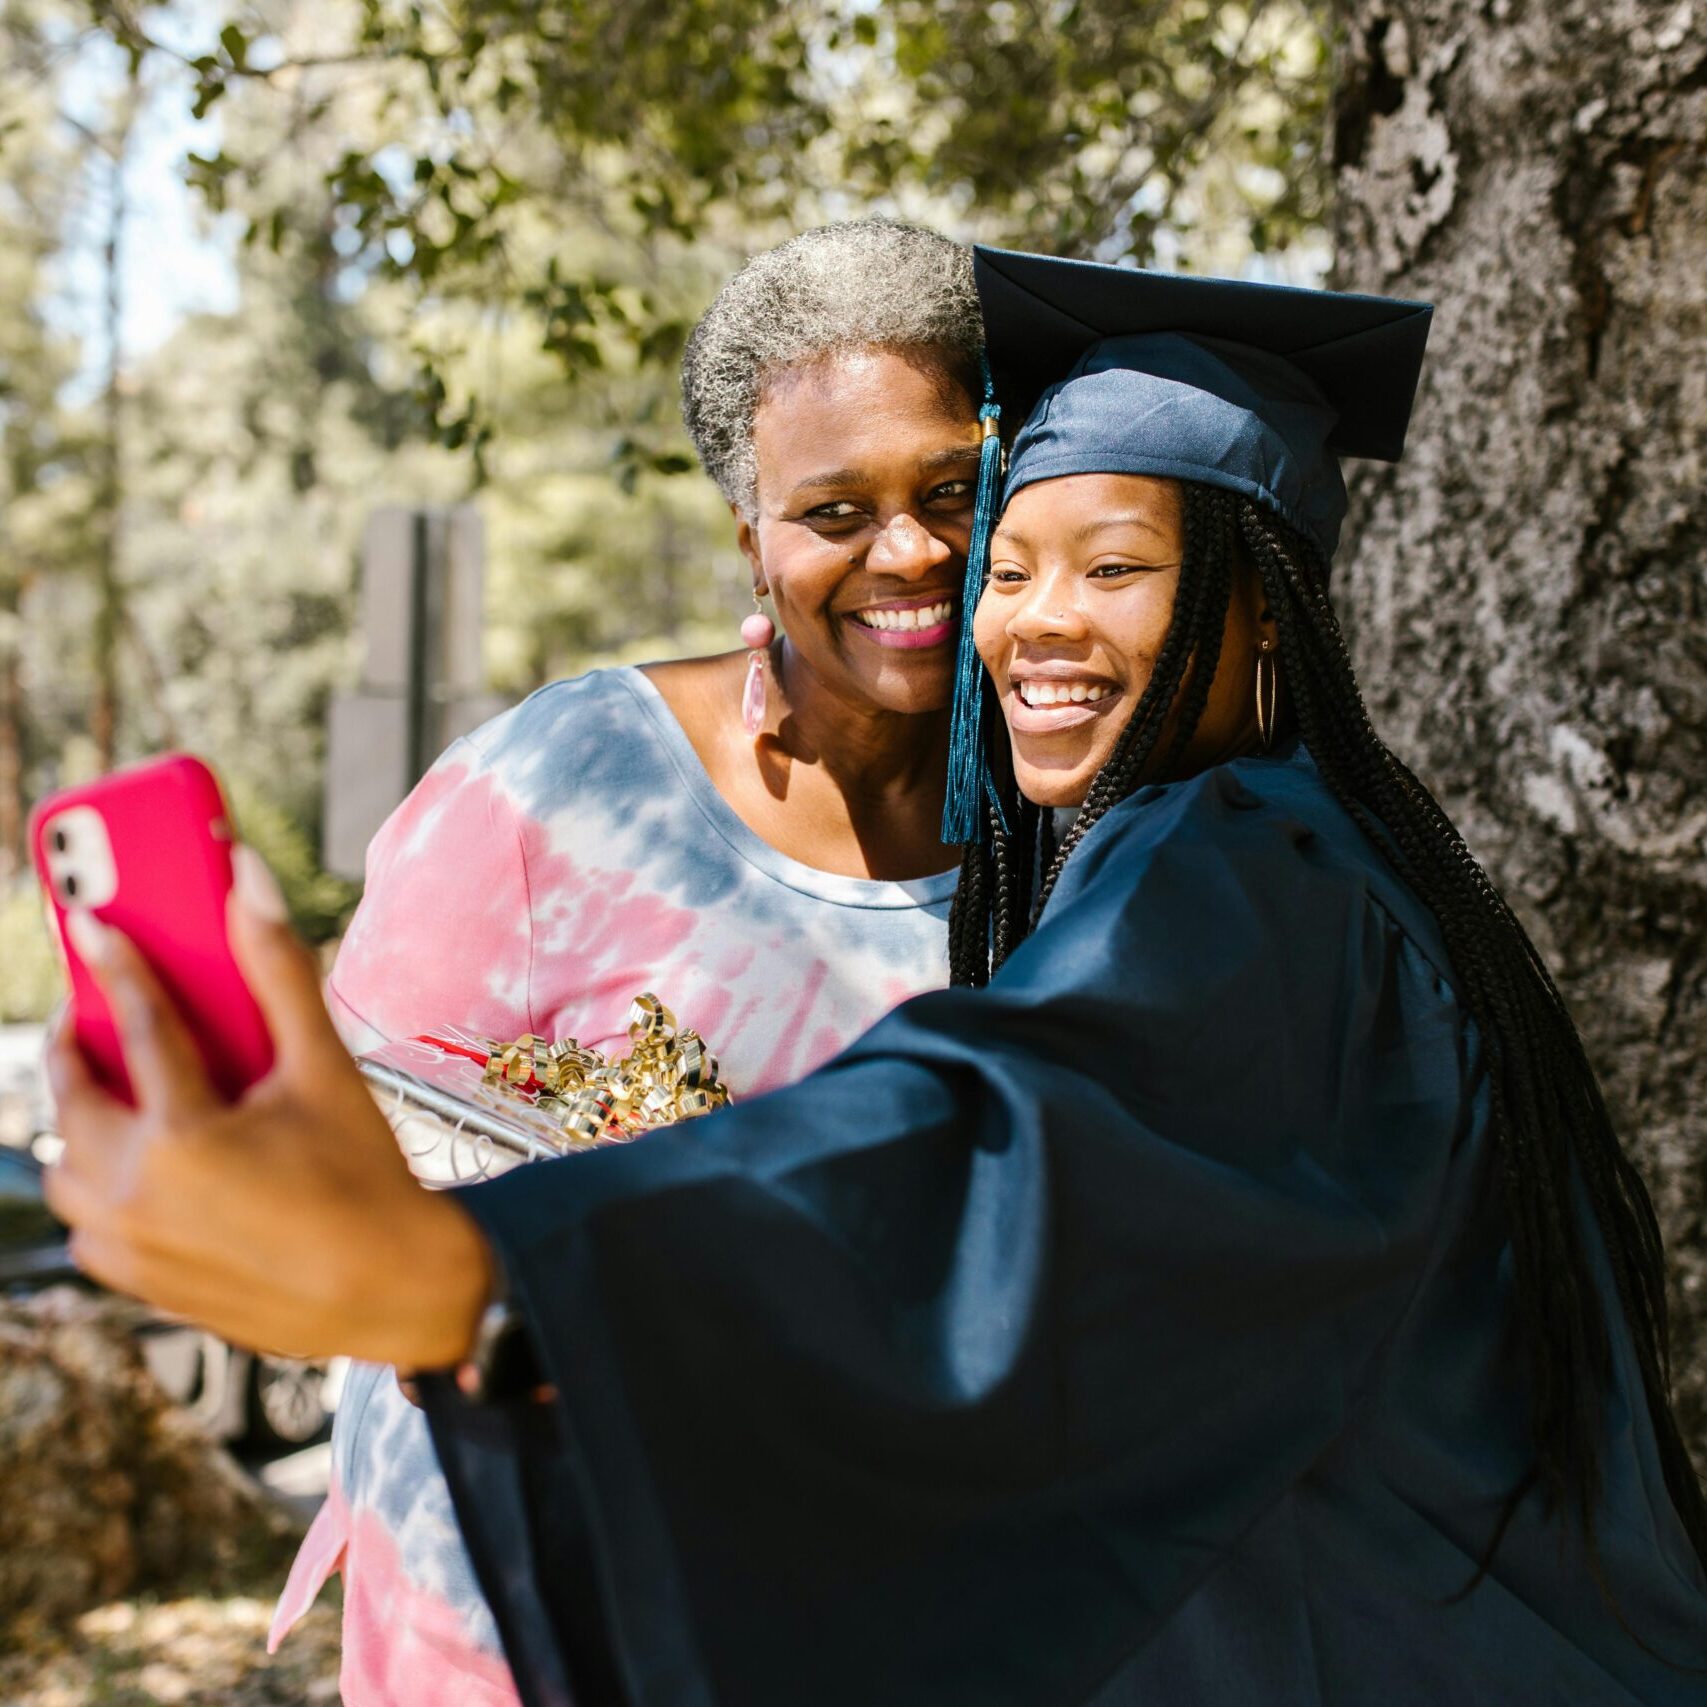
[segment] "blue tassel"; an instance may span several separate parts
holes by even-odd
[[[999,505],[1001,469],[1000,406],[995,400],[992,376],[986,359],[983,364],[984,400],[979,414],[983,430],[974,514],[966,564],[951,719],[947,785],[941,835],[944,844],[963,844],[984,838],[985,820],[982,805],[986,799],[1001,812],[985,751],[983,729],[984,671],[973,640],[973,615],[984,586],[990,541]]]

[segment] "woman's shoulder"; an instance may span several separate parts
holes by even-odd
[[[451,743],[379,830],[368,852],[369,890],[382,881],[393,887],[400,872],[426,863],[445,871],[482,872],[487,881],[494,866],[514,864],[525,844],[539,844],[549,824],[551,842],[597,843],[633,815],[641,803],[670,799],[670,758],[634,684],[636,672],[620,668],[599,670],[549,684]]]
[[[500,764],[509,758],[557,748],[581,735],[589,737],[614,727],[639,726],[645,721],[641,692],[636,688],[641,673],[631,665],[596,668],[577,676],[557,679],[545,684],[462,737],[487,764]],[[589,725],[589,719],[598,719],[596,729]]]
[[[1323,838],[1357,865],[1357,850],[1344,833],[1355,826],[1300,742],[1279,753],[1221,762],[1181,781],[1143,786],[1107,810],[1085,835],[1067,871],[1078,865],[1081,882],[1113,859],[1123,863],[1170,849],[1200,845],[1227,855],[1268,854],[1284,867]]]
[[[668,734],[653,693],[640,671],[630,665],[594,669],[579,676],[552,681],[461,738],[457,744],[497,781],[524,812],[537,816],[579,797],[592,796],[607,800],[628,798],[667,785],[671,770]]]
[[[546,906],[560,931],[568,915],[606,925],[637,869],[666,870],[685,887],[704,872],[704,854],[691,839],[670,759],[635,671],[618,667],[556,681],[452,743],[373,839],[368,855],[366,892],[340,954],[332,985],[347,1023],[357,1019],[384,1037],[410,1036],[436,1023],[461,1023],[508,1035],[535,1028],[535,909]],[[575,957],[558,957],[563,967],[584,971]]]

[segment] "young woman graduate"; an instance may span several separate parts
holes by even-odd
[[[426,1383],[438,1447],[525,1698],[536,1704],[1002,1704],[1676,1704],[1707,1699],[1707,1513],[1667,1404],[1660,1248],[1645,1191],[1618,1148],[1570,1021],[1531,946],[1434,801],[1370,731],[1324,585],[1344,504],[1336,454],[1398,455],[1428,320],[1420,305],[1150,275],[985,251],[977,263],[1000,398],[1020,429],[975,634],[992,674],[962,680],[957,834],[967,841],[952,951],[959,988],[911,1000],[806,1082],[688,1126],[425,1202],[393,1173],[359,1206],[406,1280],[364,1270],[367,1354],[423,1364],[467,1348],[417,1297],[428,1240],[466,1269],[466,1209],[508,1285],[478,1357]],[[208,1315],[214,1233],[170,1235],[171,1193],[131,1186],[129,1210],[178,1253],[169,1267],[129,1248],[107,1207],[91,1093],[62,1055],[57,1069],[81,1168],[58,1194],[108,1276]],[[186,1115],[201,1215],[244,1192],[306,1225],[330,1212],[272,1158],[307,1153],[303,1113],[286,1142],[251,1125],[248,1180]],[[358,1337],[348,1270],[293,1314],[255,1263],[243,1322],[317,1343]],[[381,1142],[305,1078],[298,1097],[341,1122],[340,1167]],[[507,1385],[484,1349],[519,1319],[537,1366]],[[1013,761],[986,766],[985,697],[1009,721]],[[245,1235],[283,1267],[291,1247],[249,1215]],[[1053,806],[1080,808],[1056,844]]]

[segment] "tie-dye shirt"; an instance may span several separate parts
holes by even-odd
[[[784,856],[747,827],[720,796],[657,689],[639,670],[623,667],[553,684],[450,748],[372,842],[365,894],[327,988],[344,1039],[358,1051],[450,1024],[488,1035],[572,1035],[598,1048],[624,1047],[627,1006],[636,992],[653,989],[712,1045],[734,1095],[756,1094],[807,1074],[907,996],[947,983],[945,923],[954,874],[901,884],[826,874]],[[518,1701],[490,1613],[472,1575],[422,1414],[402,1398],[389,1369],[353,1368],[335,1421],[331,1490],[293,1569],[274,1621],[274,1647],[334,1571],[345,1576],[343,1696],[348,1707],[509,1707]]]

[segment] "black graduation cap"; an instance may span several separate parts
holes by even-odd
[[[1226,486],[1264,501],[1310,535],[1331,558],[1345,504],[1336,458],[1343,455],[1395,460],[1402,450],[1432,312],[1426,303],[1253,282],[1158,273],[977,246],[973,255],[989,357],[1004,416],[1027,418],[1011,449],[1006,496],[1035,480],[1076,472],[1158,473]]]
[[[1115,336],[1167,332],[1237,343],[1283,357],[1313,383],[1340,418],[1325,447],[1339,455],[1394,461],[1401,455],[1433,308],[1428,303],[1257,282],[1172,274],[976,246],[973,261],[990,357],[1004,409],[1027,416],[1045,389],[1065,377],[1092,343]]]

